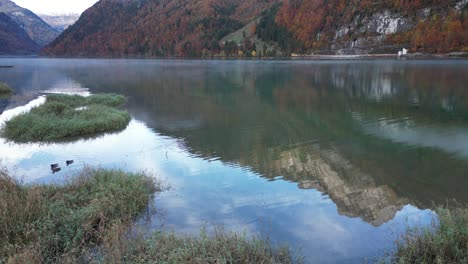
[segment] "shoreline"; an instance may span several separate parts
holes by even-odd
[[[409,54],[399,56],[398,54],[367,54],[345,55],[334,55],[336,54],[330,55],[303,55],[291,56],[291,58],[298,58],[324,60],[329,59],[430,59],[468,59],[468,53],[462,53],[435,54],[413,53],[407,53]]]
[[[403,59],[426,60],[433,60],[460,59],[458,60],[468,59],[468,52],[454,52],[450,53],[441,54],[421,53],[409,53],[406,55],[398,56],[398,54],[391,53],[371,54],[344,54],[340,55],[336,54],[320,54],[306,55],[299,54],[291,56],[265,57],[249,57],[227,56],[215,56],[217,55],[202,57],[204,56],[197,57],[167,56],[161,57],[157,56],[48,56],[38,55],[28,56],[6,55],[1,55],[0,59],[31,58],[37,58],[42,59],[46,58],[53,59],[127,59],[156,60],[250,60],[254,61],[273,60],[367,60],[390,59]]]

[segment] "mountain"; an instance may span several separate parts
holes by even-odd
[[[13,21],[10,17],[3,13],[0,13],[0,55],[27,55],[35,53],[39,50],[39,46],[32,40],[22,28]]]
[[[468,50],[468,19],[464,19],[468,15],[467,0],[429,0],[399,1],[345,0],[189,0],[174,1],[168,0],[102,0],[82,14],[78,21],[44,49],[43,54],[57,56],[214,56],[289,56],[293,53],[304,54],[316,53],[335,54],[392,53],[402,48],[409,48],[414,52],[439,53]]]
[[[71,25],[75,23],[79,18],[80,14],[38,14],[38,16],[48,24],[53,27],[56,31],[61,32],[62,32]]]
[[[9,16],[14,22],[24,29],[30,38],[34,41],[40,46],[44,46],[48,44],[56,38],[60,33],[54,29],[35,14],[27,9],[18,6],[13,2],[9,0],[0,0],[0,12],[2,12]]]
[[[197,56],[205,52],[216,53],[220,51],[219,40],[224,36],[240,28],[258,17],[262,12],[278,0],[182,0],[178,1],[166,0],[141,0],[137,1],[121,0],[101,0],[91,8],[85,11],[77,22],[68,29],[44,50],[45,55],[73,56]]]

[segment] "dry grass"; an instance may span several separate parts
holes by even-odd
[[[14,178],[4,169],[0,169],[0,238],[0,262],[25,263],[50,263],[63,262],[69,260],[74,261],[94,247],[98,246],[109,233],[114,225],[126,226],[147,207],[152,195],[157,189],[154,178],[143,173],[131,174],[122,171],[86,168],[78,175],[62,186],[44,185],[36,185],[24,186]]]
[[[416,228],[408,229],[406,233],[398,243],[396,252],[391,258],[391,262],[400,264],[413,263],[423,264],[426,263],[468,263],[468,210],[466,206],[458,208],[451,208],[439,207],[436,211],[439,217],[438,221],[434,221],[432,227],[428,228]]]
[[[116,227],[116,232],[111,233],[111,236],[107,237],[103,245],[104,254],[102,254],[102,258],[92,261],[98,263],[178,263],[199,264],[210,263],[214,264],[223,263],[262,263],[266,264],[281,263],[302,263],[302,258],[294,258],[288,247],[273,248],[268,240],[262,239],[256,237],[250,238],[245,235],[241,235],[234,233],[225,231],[219,228],[215,230],[214,235],[209,235],[203,230],[198,236],[180,235],[164,232],[155,232],[148,236],[134,234],[130,237],[121,229]]]

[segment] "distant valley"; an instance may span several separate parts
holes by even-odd
[[[1,12],[7,15],[17,24],[27,32],[28,36],[40,46],[44,46],[48,44],[56,38],[59,34],[59,32],[51,27],[50,25],[45,22],[38,16],[29,10],[16,5],[15,3],[9,0],[0,0],[0,12]]]
[[[62,32],[71,25],[75,23],[79,18],[80,14],[38,14],[38,16],[48,24],[53,27],[56,31],[61,32]]]
[[[29,10],[16,5],[13,1],[7,0],[0,0],[0,55],[28,55],[37,54],[41,48],[52,42],[63,31],[78,20],[79,14],[43,14],[37,15]]]

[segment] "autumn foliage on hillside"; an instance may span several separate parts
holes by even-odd
[[[202,52],[215,53],[219,52],[219,40],[226,35],[240,28],[257,17],[261,12],[269,7],[276,0],[151,0],[141,1],[102,0],[85,12],[77,23],[68,29],[55,41],[43,50],[44,54],[76,56],[200,56]]]
[[[353,42],[358,43],[365,49],[371,47],[390,46],[385,52],[394,52],[402,47],[410,47],[412,51],[431,52],[445,52],[466,50],[468,38],[468,13],[466,4],[454,10],[459,0],[262,0],[102,0],[83,14],[77,23],[70,27],[50,45],[43,50],[43,54],[59,56],[107,56],[111,57],[134,56],[184,56],[189,57],[219,54],[224,54],[229,56],[238,54],[240,49],[252,54],[276,54],[276,48],[282,49],[280,54],[304,53],[342,49],[349,49]],[[375,29],[366,28],[367,23],[377,14],[383,13],[398,17],[405,21],[404,27],[396,32],[383,35]],[[221,42],[222,38],[242,28],[253,21],[259,21],[255,26],[256,38],[245,37],[240,41]],[[338,34],[343,28],[345,32]],[[263,41],[256,45],[257,40]]]
[[[468,20],[464,19],[457,13],[452,10],[449,15],[445,18],[436,15],[425,21],[419,21],[415,28],[407,32],[390,36],[389,42],[396,43],[410,43],[410,47],[412,51],[417,52],[444,53],[452,51],[468,51]],[[465,18],[468,14],[465,10]]]
[[[414,50],[430,52],[438,52],[457,51],[467,46],[468,33],[466,8],[460,12],[453,10],[458,1],[454,0],[389,0],[385,1],[363,0],[285,0],[278,12],[276,19],[277,24],[292,32],[296,38],[304,43],[305,48],[314,49],[329,48],[335,34],[340,26],[351,24],[356,17],[361,17],[385,10],[411,18],[417,25],[414,29],[404,34],[390,37],[388,43],[400,43],[405,44],[410,43]],[[431,7],[431,12],[437,13],[430,20],[418,21],[418,12],[427,7]]]

